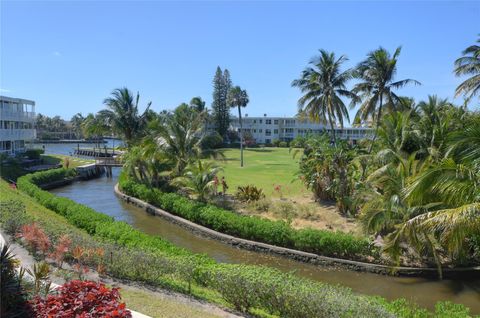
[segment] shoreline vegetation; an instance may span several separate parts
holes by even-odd
[[[57,169],[24,176],[18,180],[18,188],[47,208],[56,212],[55,217],[66,221],[57,224],[46,218],[40,219],[43,215],[36,215],[36,221],[58,234],[73,226],[80,235],[82,241],[102,247],[114,256],[115,263],[106,262],[106,272],[110,275],[175,289],[184,293],[195,294],[195,290],[206,289],[213,299],[222,299],[238,310],[261,317],[267,315],[279,315],[283,317],[313,316],[398,317],[446,317],[453,314],[459,317],[468,317],[468,309],[461,305],[438,302],[436,314],[429,312],[403,300],[389,302],[379,297],[369,297],[354,294],[347,288],[314,282],[275,270],[259,266],[220,264],[205,256],[194,255],[159,238],[154,238],[134,229],[126,223],[115,221],[111,218],[66,198],[61,198],[40,189],[35,183],[48,182],[71,176],[74,172],[66,169]],[[2,224],[12,222],[6,214],[2,213]],[[103,260],[90,260],[92,266]],[[62,229],[56,228],[61,224]]]

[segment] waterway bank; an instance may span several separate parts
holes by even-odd
[[[447,300],[463,304],[471,308],[473,313],[480,313],[480,281],[476,279],[437,280],[409,277],[393,277],[367,273],[362,273],[329,267],[322,267],[291,260],[278,256],[239,249],[208,238],[198,236],[179,226],[157,217],[148,214],[143,210],[127,204],[116,198],[113,189],[120,169],[114,169],[114,175],[113,179],[101,178],[85,182],[76,182],[70,185],[52,190],[57,195],[68,197],[80,203],[87,205],[116,219],[125,221],[148,234],[160,236],[178,245],[197,253],[206,253],[220,262],[265,265],[278,268],[285,271],[294,271],[299,275],[320,281],[347,286],[360,293],[383,296],[388,299],[406,298],[420,305],[431,309],[438,300]]]

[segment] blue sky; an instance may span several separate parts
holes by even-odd
[[[0,94],[36,100],[37,112],[69,118],[76,113],[96,112],[102,108],[102,101],[115,88],[124,86],[141,93],[141,105],[151,101],[153,110],[171,109],[195,96],[202,96],[210,106],[212,91],[212,79],[217,65],[230,70],[234,84],[246,89],[250,96],[250,103],[245,112],[251,115],[295,115],[299,91],[289,85],[296,78],[312,56],[321,48],[348,56],[350,60],[346,66],[351,67],[364,58],[365,54],[381,45],[392,51],[399,45],[403,46],[398,67],[397,79],[413,78],[422,82],[423,86],[404,89],[398,94],[413,96],[419,101],[431,93],[452,99],[454,90],[461,81],[452,74],[453,62],[464,48],[474,43],[480,30],[480,2],[415,2],[411,1],[393,2],[275,2],[271,1],[253,2],[210,1],[206,2],[122,1],[53,1],[45,2],[1,1],[1,47]]]

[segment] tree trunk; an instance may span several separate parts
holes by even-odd
[[[381,92],[380,97],[380,101],[379,108],[376,120],[376,124],[375,131],[372,141],[372,142],[369,148],[368,153],[370,154],[373,148],[374,143],[377,137],[379,125],[380,125],[380,121],[382,112],[383,100],[383,92]]]
[[[241,167],[243,167],[243,133],[241,112],[241,108],[242,107],[238,106],[239,119],[240,131],[240,143],[241,161]]]
[[[331,115],[332,114],[328,113],[328,117],[330,124],[332,135],[334,145],[336,148],[336,136],[334,127]]]

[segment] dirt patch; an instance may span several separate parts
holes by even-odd
[[[361,230],[359,225],[354,218],[347,218],[341,215],[336,207],[333,203],[315,202],[311,194],[304,193],[304,194],[290,198],[275,198],[265,199],[261,202],[248,204],[236,203],[234,208],[242,214],[258,216],[272,220],[284,220],[288,222],[296,229],[309,228],[347,232],[357,234],[361,234]]]

